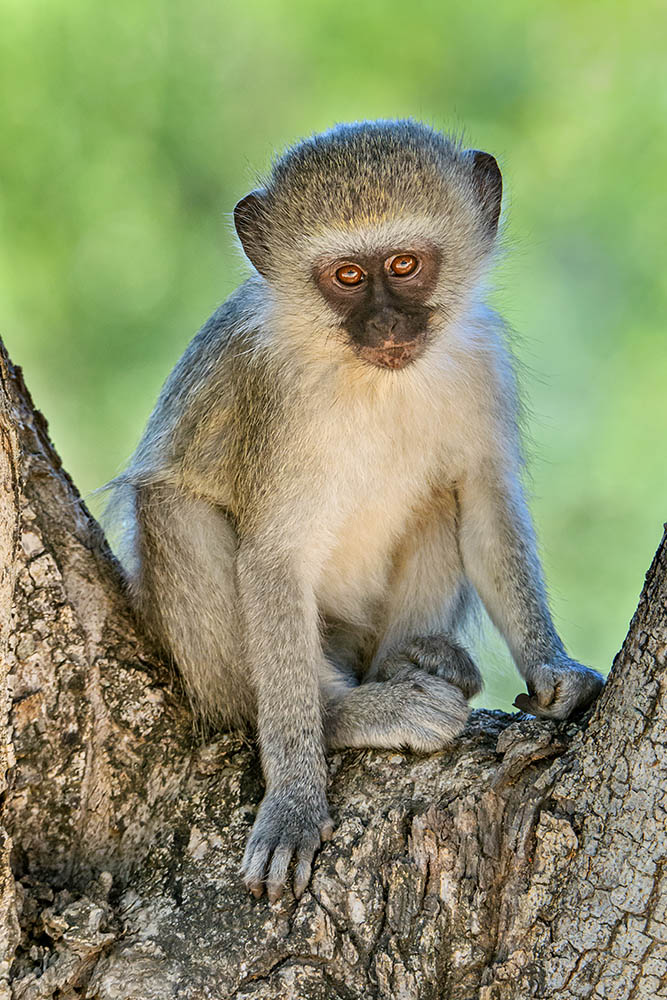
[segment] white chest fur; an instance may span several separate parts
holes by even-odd
[[[417,509],[422,506],[434,483],[442,481],[451,432],[447,425],[447,402],[444,385],[434,394],[419,377],[407,378],[390,373],[384,384],[380,382],[377,392],[339,398],[320,431],[326,446],[322,451],[327,467],[324,471],[325,493],[318,532],[321,548],[320,568],[315,587],[319,608],[325,614],[362,625],[369,624],[388,587],[394,554]]]

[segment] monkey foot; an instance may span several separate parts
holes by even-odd
[[[294,859],[293,892],[297,899],[301,896],[310,880],[314,855],[321,842],[330,839],[334,828],[325,802],[301,797],[293,787],[279,792],[270,792],[263,799],[247,845],[241,869],[245,884],[256,898],[262,897],[265,885],[269,900],[274,903],[281,897],[287,884],[290,865]]]

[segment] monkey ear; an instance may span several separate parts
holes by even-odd
[[[472,161],[472,174],[473,184],[479,198],[485,220],[491,235],[495,235],[498,225],[502,196],[502,175],[495,158],[490,154],[477,150],[468,150],[465,155]]]
[[[251,192],[238,202],[234,209],[234,223],[237,234],[247,257],[260,274],[265,275],[268,267],[269,252],[265,239],[266,218],[265,209],[267,198],[265,189],[258,189]]]

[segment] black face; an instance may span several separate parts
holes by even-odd
[[[418,357],[426,345],[428,322],[432,310],[425,304],[436,285],[440,264],[440,254],[432,247],[416,250],[390,250],[371,256],[345,257],[323,263],[314,267],[313,276],[323,296],[340,317],[353,349],[359,357],[377,366],[390,369],[401,369]]]

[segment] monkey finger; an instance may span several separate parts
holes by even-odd
[[[311,878],[312,864],[315,852],[315,848],[302,848],[298,851],[293,884],[293,888],[294,894],[297,899],[301,897]]]
[[[534,715],[538,715],[538,705],[533,697],[526,693],[521,693],[514,699],[513,706],[523,712]]]
[[[253,845],[249,843],[245,853],[241,869],[245,885],[257,899],[262,896],[264,886],[264,876],[271,849],[268,845],[263,844]]]
[[[334,831],[334,825],[333,820],[328,816],[319,829],[321,841],[325,842],[330,840]]]
[[[294,850],[293,846],[286,845],[284,846],[279,846],[275,849],[266,880],[267,894],[271,904],[280,899],[284,891],[287,872]]]
[[[561,719],[567,717],[568,712],[562,709],[557,700],[552,697],[546,703],[540,702],[539,698],[529,696],[525,694],[519,694],[514,702],[514,706],[525,712],[538,718],[547,719]]]
[[[551,685],[542,690],[537,692],[537,703],[540,709],[545,710],[554,704],[558,699],[560,686],[557,682]]]

